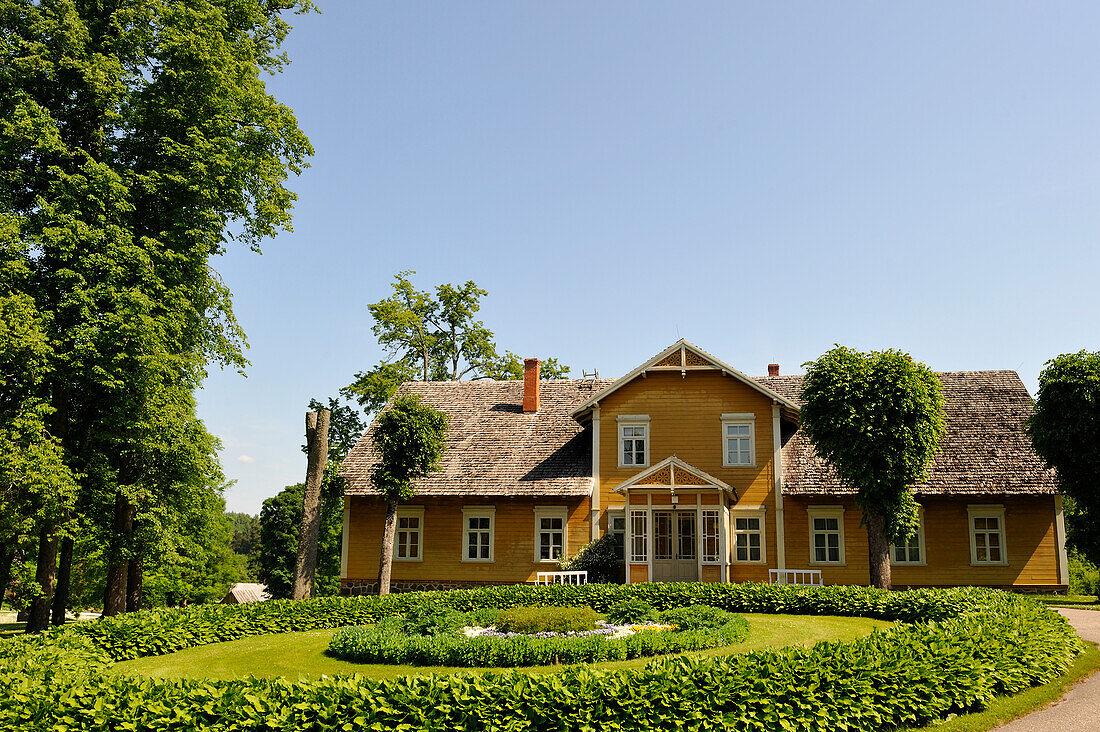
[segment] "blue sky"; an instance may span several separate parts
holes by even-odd
[[[263,499],[304,478],[303,421],[308,399],[330,395],[380,358],[365,305],[387,296],[394,272],[413,268],[419,286],[473,280],[489,291],[481,312],[501,347],[617,377],[682,336],[751,375],[777,360],[788,374],[837,343],[864,349],[903,348],[938,370],[1016,369],[1033,392],[1044,361],[1058,353],[1099,348],[1100,86],[1099,6],[1094,3],[696,3],[328,2],[319,15],[299,16],[286,47],[293,64],[268,87],[295,112],[317,151],[311,168],[290,183],[299,196],[293,232],[266,243],[262,256],[237,248],[213,263],[235,293],[235,307],[251,343],[247,376],[214,371],[200,395],[200,414],[224,443],[223,466],[236,485],[226,493],[229,509],[257,512]]]

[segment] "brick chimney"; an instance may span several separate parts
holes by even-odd
[[[524,360],[524,394],[522,408],[524,412],[536,412],[539,410],[540,374],[540,359],[532,358]]]
[[[768,373],[769,377],[775,377],[779,376],[780,372],[780,365],[777,363],[772,363],[768,365]]]

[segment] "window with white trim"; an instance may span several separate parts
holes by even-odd
[[[620,415],[618,419],[618,467],[645,467],[649,465],[649,417],[645,415]]]
[[[975,565],[1004,565],[1008,563],[1005,536],[1005,514],[1004,507],[1000,505],[968,505],[968,512],[970,531],[971,563]]]
[[[494,538],[495,507],[464,507],[463,512],[463,548],[462,561],[469,562],[493,562]]]
[[[920,507],[918,528],[915,534],[902,543],[890,543],[890,559],[892,565],[926,565],[924,526],[924,510]]]
[[[810,564],[845,564],[843,507],[809,507],[807,511],[809,516],[810,542]]]
[[[755,444],[754,425],[755,416],[753,413],[722,414],[723,450],[723,466],[728,467],[750,467],[755,465]]]
[[[630,552],[630,561],[639,563],[648,561],[648,516],[646,510],[631,510],[630,515],[631,541]]]
[[[765,534],[764,511],[748,511],[735,509],[732,513],[734,536],[734,561],[739,562],[761,563],[765,561]]]
[[[721,510],[709,509],[703,509],[701,513],[702,523],[702,544],[703,548],[702,559],[703,563],[719,563],[721,559]]]
[[[395,534],[393,560],[398,561],[422,561],[422,553],[424,514],[423,506],[398,508]]]
[[[625,542],[626,520],[625,513],[621,510],[610,510],[608,513],[608,531],[611,535],[615,547],[616,555],[621,559],[625,559]]]
[[[566,507],[536,507],[534,511],[535,515],[535,562],[556,562],[566,555],[567,519],[568,513]]]

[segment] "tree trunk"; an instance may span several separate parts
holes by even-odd
[[[321,519],[320,492],[328,451],[328,432],[331,413],[326,408],[315,412],[308,412],[306,416],[306,433],[308,454],[306,479],[303,501],[303,515],[299,535],[298,552],[292,598],[296,600],[312,597],[316,565],[318,540]]]
[[[127,577],[126,612],[133,612],[141,609],[143,598],[143,561],[141,557],[136,557],[129,560],[127,564]]]
[[[378,595],[385,595],[390,593],[390,586],[394,540],[396,525],[398,502],[388,499],[382,542],[378,586]]]
[[[889,539],[886,534],[886,519],[879,511],[871,512],[864,509],[864,521],[867,529],[868,537],[870,581],[871,586],[883,589],[890,589],[892,580],[889,550]]]
[[[134,513],[133,507],[125,497],[120,494],[116,498],[112,531],[112,551],[109,557],[104,598],[103,617],[109,617],[124,612],[126,608],[127,586],[127,561],[124,556],[128,546]]]
[[[58,567],[56,590],[53,600],[52,615],[52,621],[54,625],[63,625],[65,620],[70,591],[72,557],[73,559],[74,540],[70,537],[66,537],[61,541],[60,557]]]
[[[46,526],[40,531],[39,547],[37,559],[36,580],[42,589],[42,594],[34,599],[31,606],[26,628],[27,633],[44,631],[49,627],[51,603],[54,593],[54,585],[57,566],[57,539],[53,526]]]
[[[18,543],[18,537],[13,537],[8,543],[0,546],[0,607],[6,599],[6,593],[11,580],[11,569],[13,565]]]

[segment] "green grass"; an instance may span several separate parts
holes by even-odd
[[[334,630],[324,630],[261,636],[191,648],[172,654],[120,662],[113,667],[116,672],[162,678],[194,678],[231,679],[251,675],[262,677],[314,677],[324,674],[330,675],[360,673],[375,678],[391,678],[416,674],[482,671],[478,669],[357,664],[330,657],[324,654]],[[745,640],[735,645],[703,651],[699,655],[714,655],[738,653],[791,645],[811,645],[822,640],[848,640],[871,633],[874,629],[888,627],[890,623],[874,619],[785,615],[743,614],[750,624],[750,632]],[[644,658],[592,665],[598,668],[620,668],[645,665],[651,659]],[[532,673],[554,672],[562,667],[535,667],[526,670]]]
[[[1097,596],[1087,595],[1039,595],[1035,598],[1050,606],[1081,607],[1084,609],[1100,609],[1100,603]]]
[[[1100,670],[1100,651],[1094,643],[1088,643],[1085,653],[1077,658],[1066,674],[1044,685],[1029,689],[1016,695],[996,698],[990,706],[981,712],[956,717],[920,728],[923,731],[948,732],[985,732],[1047,706],[1061,698],[1071,686]]]

